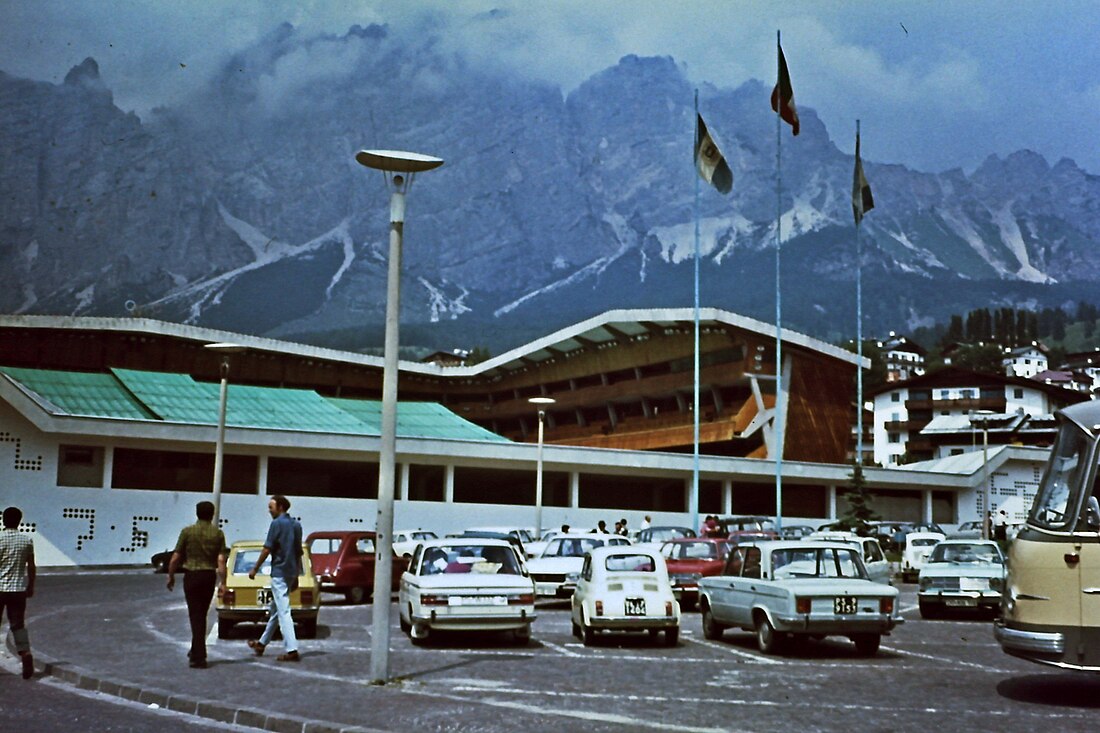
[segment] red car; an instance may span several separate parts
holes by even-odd
[[[319,531],[310,533],[306,540],[312,559],[314,573],[319,576],[321,591],[343,593],[349,603],[364,603],[373,593],[375,565],[375,533],[367,531]],[[394,555],[392,559],[392,592],[399,589],[401,577],[408,564],[408,558]]]
[[[685,538],[668,540],[661,548],[661,554],[665,557],[669,576],[676,597],[684,607],[694,607],[698,599],[698,582],[701,577],[707,577],[721,574],[731,546],[730,542],[724,538],[703,537],[699,538]]]

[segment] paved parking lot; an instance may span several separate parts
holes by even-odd
[[[903,586],[902,607],[907,622],[886,639],[876,658],[861,658],[844,638],[805,643],[778,657],[760,655],[750,634],[730,630],[720,642],[703,639],[698,613],[685,613],[680,645],[669,649],[642,635],[609,637],[588,648],[571,636],[567,605],[541,604],[531,644],[518,648],[507,635],[455,636],[414,648],[393,624],[391,663],[396,682],[382,687],[369,684],[370,606],[348,606],[336,596],[325,598],[318,639],[302,641],[303,661],[296,665],[279,664],[272,658],[282,645],[274,643],[265,658],[253,658],[243,642],[251,635],[243,626],[232,640],[219,640],[212,631],[209,670],[191,670],[186,666],[187,622],[181,593],[164,591],[164,576],[143,572],[45,574],[30,610],[32,641],[42,660],[56,660],[51,669],[89,687],[155,702],[218,719],[239,710],[235,722],[281,730],[337,730],[348,725],[375,730],[536,731],[713,730],[765,731],[777,729],[926,731],[930,729],[1030,731],[1042,724],[1068,731],[1092,729],[1100,702],[1100,678],[1053,671],[1005,656],[993,640],[989,620],[919,620],[913,586]]]

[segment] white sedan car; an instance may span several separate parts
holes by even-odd
[[[396,556],[411,556],[413,552],[420,543],[432,539],[436,539],[437,535],[433,532],[421,529],[413,530],[396,530],[393,534],[393,551]]]
[[[555,598],[567,598],[572,595],[576,582],[575,578],[581,572],[585,554],[594,549],[605,545],[618,546],[630,545],[630,539],[616,535],[591,533],[570,533],[557,536],[550,541],[540,557],[529,560],[528,567],[535,582],[538,596]]]
[[[663,556],[649,547],[605,546],[594,549],[586,555],[572,600],[572,632],[587,645],[593,644],[597,631],[647,631],[653,638],[663,631],[666,644],[671,647],[677,645],[680,628],[680,609],[673,592]]]
[[[414,553],[407,571],[402,575],[399,593],[400,627],[416,645],[423,644],[434,630],[475,631],[499,630],[512,631],[517,642],[524,644],[529,641],[531,624],[535,619],[535,585],[518,551],[508,541],[476,538],[447,538],[424,541]]]
[[[935,545],[946,538],[944,534],[931,532],[912,532],[906,535],[906,543],[902,558],[901,576],[904,582],[912,582],[916,580],[925,561]]]

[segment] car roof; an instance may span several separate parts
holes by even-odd
[[[737,547],[749,547],[758,546],[763,550],[790,549],[825,548],[853,550],[851,543],[842,541],[820,540],[811,538],[796,540],[767,540],[753,541],[740,543]]]
[[[428,548],[442,546],[471,546],[476,545],[510,547],[511,548],[516,545],[506,540],[496,538],[468,536],[462,536],[460,537],[450,537],[424,540],[419,544],[426,549]]]
[[[935,538],[937,537],[943,540],[945,536],[941,533],[935,532],[928,532],[923,531],[919,532],[912,532],[907,535],[907,540],[927,538]]]
[[[943,539],[939,544],[942,545],[978,545],[997,546],[996,541],[974,538],[975,539],[957,538]]]
[[[675,543],[679,544],[698,543],[728,543],[730,538],[722,537],[678,537],[665,540],[665,544]]]
[[[650,557],[657,558],[661,557],[659,551],[655,548],[638,545],[623,545],[613,546],[606,545],[590,550],[588,554],[595,558],[603,557],[603,556],[623,553],[630,554],[643,554]]]
[[[305,541],[316,538],[341,538],[349,536],[376,536],[376,532],[363,530],[323,530],[310,532]]]

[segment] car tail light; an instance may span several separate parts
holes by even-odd
[[[301,604],[306,605],[313,605],[313,590],[300,590],[300,600]]]
[[[665,608],[666,616],[673,616],[673,603],[670,601],[665,601]]]
[[[448,605],[447,597],[443,595],[423,595],[420,600],[421,606],[443,606]]]
[[[222,600],[225,605],[235,605],[236,598],[236,594],[234,589],[226,589],[222,595]]]
[[[603,616],[603,601],[597,600],[594,605],[596,616]]]
[[[880,612],[884,614],[892,614],[894,607],[894,598],[881,598],[879,604]]]
[[[796,597],[796,612],[800,614],[809,614],[811,611],[811,599],[808,597]]]
[[[509,605],[533,605],[535,597],[534,594],[517,594],[515,595],[508,595],[508,601]]]

